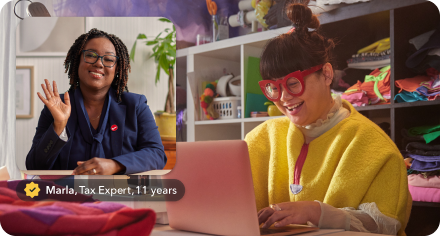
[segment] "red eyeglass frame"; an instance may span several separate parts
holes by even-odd
[[[303,77],[315,72],[322,68],[325,65],[323,64],[312,67],[312,68],[302,71],[299,70],[291,73],[287,75],[282,79],[274,81],[275,80],[263,80],[258,82],[260,86],[260,88],[263,92],[266,97],[271,101],[275,102],[280,100],[282,94],[280,92],[280,96],[279,97],[274,99],[269,96],[266,92],[266,85],[270,83],[275,84],[278,90],[281,91],[281,86],[280,88],[281,83],[284,87],[284,90],[288,92],[290,95],[295,96],[301,96],[303,93],[305,89],[305,85]],[[302,87],[301,91],[299,93],[295,94],[290,91],[287,87],[287,80],[293,77],[297,78],[300,83]]]

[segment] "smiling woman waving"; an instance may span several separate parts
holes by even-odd
[[[69,51],[64,64],[70,80],[70,90],[64,94],[59,94],[55,80],[52,87],[48,79],[41,85],[45,95],[38,93],[39,98],[46,105],[41,113],[31,149],[26,158],[26,166],[28,170],[73,170],[73,174],[82,175],[99,175],[128,174],[163,168],[167,160],[158,130],[145,96],[128,92],[127,86],[130,63],[127,48],[117,36],[95,29],[93,29],[77,38]]]

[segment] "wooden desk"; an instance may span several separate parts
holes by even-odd
[[[32,175],[59,175],[57,176],[66,175],[71,175],[72,171],[73,170],[21,170],[22,175],[23,174]],[[162,175],[166,174],[170,172],[170,170],[152,170],[150,171],[143,172],[131,174],[129,175]],[[121,179],[127,178],[127,175],[109,175],[111,176],[115,179]],[[104,176],[102,175],[89,175],[92,176]]]
[[[151,236],[198,236],[209,235],[207,234],[198,233],[194,232],[182,231],[172,229],[169,225],[166,225],[156,224],[152,231]],[[333,235],[337,236],[336,232],[337,233],[341,233],[345,230],[339,229],[323,229],[321,230],[315,231],[307,233],[302,233],[297,235],[306,236],[311,236],[330,235],[334,236]]]
[[[383,234],[364,233],[349,231],[345,231],[342,229],[320,229],[320,230],[307,233],[302,233],[297,235],[302,236],[319,236],[323,235],[338,236],[378,236]],[[152,231],[151,236],[197,236],[208,235],[206,234],[199,233],[193,232],[181,231],[172,229],[169,225],[166,225],[156,224]]]
[[[165,153],[168,159],[167,160],[166,167],[165,165],[164,170],[170,170],[174,168],[176,161],[176,141],[164,141],[163,139],[162,143],[164,147],[165,151]]]

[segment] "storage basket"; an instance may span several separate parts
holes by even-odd
[[[215,111],[219,113],[219,118],[217,119],[231,119],[238,118],[238,114],[237,107],[241,105],[241,97],[222,97],[218,98],[214,98],[213,101],[213,106]]]

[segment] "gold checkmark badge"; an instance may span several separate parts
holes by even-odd
[[[26,188],[23,190],[26,192],[26,196],[28,196],[32,198],[33,198],[39,195],[40,190],[39,186],[33,182],[32,182],[28,184],[26,184]]]

